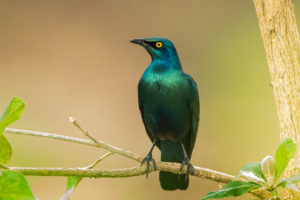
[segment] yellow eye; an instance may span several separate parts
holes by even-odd
[[[156,42],[156,44],[155,44],[157,48],[161,48],[163,46],[162,42]]]

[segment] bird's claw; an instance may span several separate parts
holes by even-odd
[[[194,173],[194,168],[192,164],[190,162],[188,158],[185,158],[182,163],[180,167],[180,171],[182,171],[184,166],[186,165],[187,167],[187,172],[185,178],[186,181],[190,173],[192,176]]]
[[[141,162],[141,166],[146,162],[147,162],[146,171],[146,178],[148,178],[148,176],[150,169],[150,160],[152,163],[153,169],[156,170],[156,164],[154,159],[153,159],[151,154],[149,153]]]

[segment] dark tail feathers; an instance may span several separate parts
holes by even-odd
[[[160,171],[159,177],[161,186],[164,190],[174,190],[178,189],[183,190],[187,189],[189,183],[189,179],[185,177],[187,175],[183,174],[181,175],[170,173],[172,172],[166,172]],[[169,141],[165,140],[167,141],[161,141],[161,161],[181,163],[182,162],[184,158],[183,151],[182,151],[180,143],[176,142]]]
[[[160,182],[162,189],[167,190],[177,190],[175,189],[186,190],[187,188],[189,183],[189,179],[185,180],[185,174],[181,175],[174,174],[170,172],[165,172],[161,171],[159,175]]]

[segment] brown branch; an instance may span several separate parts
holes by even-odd
[[[92,177],[96,178],[103,177],[117,178],[124,177],[128,177],[135,176],[144,175],[146,167],[144,166],[140,166],[128,168],[107,170],[98,169],[76,168],[42,168],[20,167],[8,167],[7,170],[19,172],[25,175],[30,176],[71,176]],[[195,166],[195,171],[193,176],[202,178],[210,180],[221,183],[227,183],[233,180],[234,177],[220,172]],[[163,162],[157,162],[157,170],[162,171],[166,171],[171,172],[177,174],[185,174],[187,169],[180,170],[180,164],[175,163]],[[154,172],[152,166],[149,173]]]
[[[97,139],[97,145],[95,142],[78,138],[70,137],[52,133],[48,133],[16,129],[6,128],[5,131],[6,133],[10,133],[26,135],[43,137],[71,142],[88,145],[103,148],[109,151],[126,157],[135,160],[139,162],[141,161],[142,157],[134,153],[122,149],[114,146],[103,141]],[[195,166],[195,174],[193,175],[200,177],[222,183],[227,183],[233,180],[233,176],[219,172]],[[175,163],[171,163],[157,162],[157,169],[159,170],[166,171],[170,170],[170,172],[177,173],[180,165]],[[139,176],[139,170],[145,169],[141,167],[136,171]],[[53,172],[50,169],[49,173]],[[26,167],[24,172],[26,173]],[[34,173],[29,175],[35,175]],[[13,168],[16,169],[21,169],[19,168]],[[31,167],[27,169],[32,169]],[[144,173],[140,174],[140,175],[145,174]],[[75,170],[79,170],[78,168]]]
[[[40,168],[8,167],[8,170],[16,171],[28,176],[71,176],[94,177],[108,177],[112,178],[137,176],[145,174],[145,164],[144,166],[121,169],[105,170],[97,169],[75,168]],[[122,149],[114,146],[103,141],[96,139],[96,142],[82,139],[78,138],[70,137],[57,134],[23,130],[16,129],[6,128],[4,132],[9,133],[27,135],[33,136],[44,137],[59,140],[88,145],[91,146],[103,148],[109,151],[126,157],[141,162],[142,157],[134,153]],[[220,172],[209,169],[194,166],[194,172],[193,176],[217,182],[226,184],[233,180],[234,180],[234,176],[230,175]],[[157,161],[156,164],[157,170],[162,171],[166,171],[171,172],[177,174],[182,174],[186,173],[186,167],[180,172],[180,164],[176,163],[165,162],[161,162]],[[256,191],[252,193],[258,197],[263,199],[270,197],[270,193],[266,191]],[[150,169],[150,173],[154,171],[151,165]],[[81,129],[86,133],[88,133],[85,129]]]

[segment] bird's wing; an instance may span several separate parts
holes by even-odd
[[[151,141],[152,143],[154,140],[154,138],[146,124],[144,118],[143,107],[143,103],[142,92],[144,85],[145,84],[143,80],[141,79],[138,85],[138,99],[139,109],[141,114],[142,120],[146,130],[147,134]],[[156,145],[160,150],[160,146],[159,141],[157,141]]]
[[[200,106],[199,101],[199,97],[198,92],[197,85],[193,79],[188,74],[187,77],[188,78],[191,91],[191,95],[188,102],[188,106],[190,115],[190,132],[188,135],[187,141],[186,141],[188,145],[186,146],[189,148],[185,149],[188,151],[189,156],[191,156],[193,150],[197,135],[198,130],[199,118]]]

